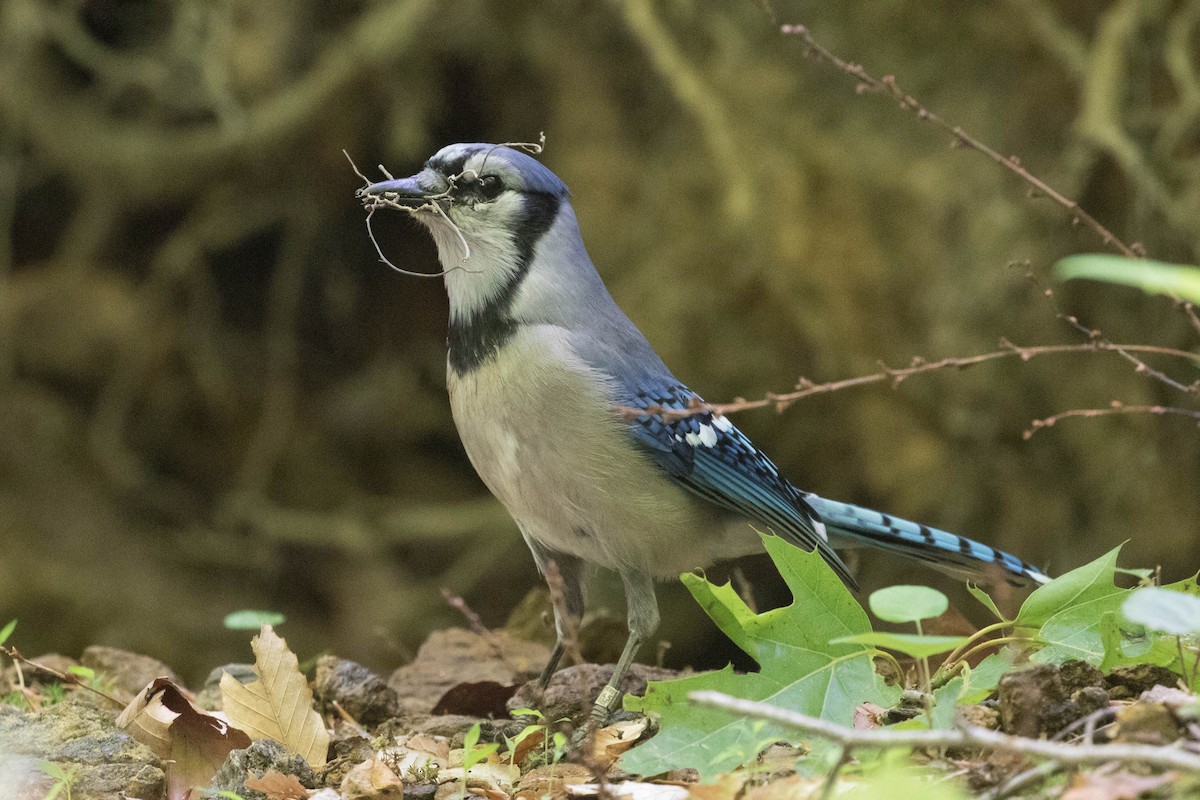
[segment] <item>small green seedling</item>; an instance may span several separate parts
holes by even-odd
[[[61,796],[67,800],[71,800],[73,783],[78,779],[79,770],[77,766],[64,767],[52,761],[39,760],[37,768],[54,780],[43,800],[55,800]]]
[[[242,609],[230,613],[224,617],[223,626],[230,630],[246,630],[259,631],[264,624],[277,627],[285,622],[286,618],[282,613],[266,610]]]

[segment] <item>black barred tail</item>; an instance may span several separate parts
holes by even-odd
[[[956,577],[973,581],[995,580],[997,568],[1012,585],[1044,584],[1051,579],[1042,571],[1010,554],[969,539],[938,529],[882,514],[876,511],[807,494],[804,498],[817,513],[826,526],[830,541],[835,547],[869,546],[887,550],[903,556],[928,563],[933,568]]]

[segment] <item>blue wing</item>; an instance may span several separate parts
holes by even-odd
[[[635,440],[645,447],[657,464],[678,484],[706,500],[767,527],[772,531],[808,551],[816,549],[846,583],[857,587],[847,567],[830,546],[822,523],[801,492],[784,479],[775,465],[725,418],[703,412],[683,417],[666,417],[654,413],[630,416],[629,429]],[[638,409],[686,409],[702,402],[699,396],[680,383],[665,383],[640,387],[625,404]]]

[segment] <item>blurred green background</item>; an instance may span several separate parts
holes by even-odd
[[[282,631],[301,654],[325,649],[385,670],[408,658],[429,630],[462,621],[437,590],[444,585],[497,625],[539,579],[514,527],[474,475],[454,432],[444,392],[445,301],[440,281],[403,278],[376,261],[353,192],[360,185],[342,153],[405,176],[448,142],[548,139],[543,160],[570,184],[586,242],[613,294],[681,378],[714,401],[873,372],[878,364],[989,351],[1004,337],[1021,344],[1080,341],[1025,273],[1045,277],[1056,258],[1102,245],[1016,179],[878,96],[858,96],[847,77],[810,61],[778,24],[803,22],[833,51],[898,80],[907,92],[1031,169],[1158,259],[1195,263],[1200,256],[1200,2],[1042,0],[891,2],[637,0],[532,2],[165,0],[5,0],[0,6],[0,619],[21,618],[16,644],[29,654],[106,643],[158,655],[195,682],[215,664],[248,657],[244,634],[222,630],[221,618],[234,608],[274,608],[290,617]],[[1061,573],[1128,539],[1126,562],[1182,577],[1200,567],[1200,434],[1189,420],[1151,417],[1069,420],[1023,441],[1030,420],[1064,410],[1127,403],[1191,403],[1109,353],[1005,361],[806,400],[784,413],[746,412],[736,420],[802,488],[972,535]],[[1082,282],[1059,289],[1055,301],[1116,340],[1196,349],[1198,334],[1168,300]],[[728,652],[678,586],[663,592],[670,663],[713,666]],[[410,220],[377,215],[376,231],[389,258],[407,268],[436,271],[433,246]],[[903,580],[949,582],[886,556],[866,554],[858,561],[866,588]],[[1186,362],[1154,362],[1188,384],[1198,376]],[[746,569],[771,594],[761,561]]]

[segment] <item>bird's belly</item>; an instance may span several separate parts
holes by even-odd
[[[558,328],[526,326],[494,358],[464,376],[449,372],[448,383],[453,415],[467,454],[486,485],[510,512],[525,535],[550,550],[574,555],[592,564],[611,569],[639,569],[663,578],[752,550],[758,539],[746,525],[732,527],[719,511],[674,484],[636,445],[611,405],[609,388],[604,378],[581,363]]]

